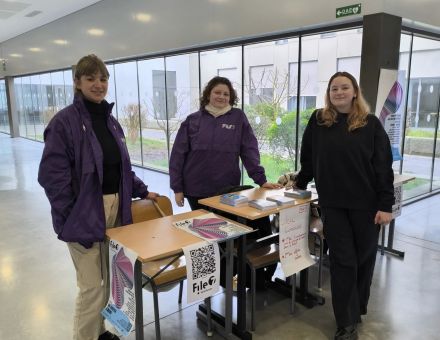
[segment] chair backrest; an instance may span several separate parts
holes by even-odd
[[[169,198],[165,196],[158,196],[157,199],[157,205],[164,215],[157,209],[152,200],[147,200],[143,199],[133,200],[132,203],[131,208],[133,223],[137,223],[166,216],[173,215],[173,210],[171,202]]]

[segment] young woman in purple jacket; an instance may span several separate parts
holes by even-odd
[[[242,110],[233,107],[238,101],[237,95],[230,81],[226,78],[217,76],[211,79],[204,89],[200,101],[200,110],[190,114],[181,125],[175,139],[170,158],[170,185],[175,194],[175,199],[178,206],[183,206],[185,196],[193,210],[199,208],[197,200],[215,195],[226,188],[240,185],[241,175],[239,161],[241,159],[249,175],[255,183],[265,188],[271,189],[282,187],[277,184],[267,182],[264,169],[260,164],[260,157],[257,141],[245,114]]]
[[[103,61],[93,54],[80,59],[76,65],[74,74],[75,94],[73,103],[57,113],[49,123],[44,133],[45,145],[39,169],[38,180],[50,201],[53,226],[59,239],[66,242],[76,270],[78,291],[75,310],[73,336],[73,340],[118,340],[117,336],[105,330],[101,311],[106,305],[109,295],[108,254],[108,244],[105,240],[105,229],[132,223],[131,199],[136,197],[154,199],[159,195],[148,191],[147,186],[133,173],[122,127],[111,114],[113,104],[109,104],[104,98],[107,94],[109,73]]]

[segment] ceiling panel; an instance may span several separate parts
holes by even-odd
[[[0,10],[0,20],[2,19],[6,19],[14,15],[15,13],[16,15],[16,12],[10,11],[6,11]]]
[[[15,2],[9,1],[0,0],[0,10],[18,12],[30,6],[32,4],[28,3],[21,2],[13,1]]]
[[[99,0],[27,0],[23,2],[17,1],[10,1],[0,0],[0,43],[15,37],[29,31],[42,26],[79,10],[99,2]],[[27,16],[34,11],[40,11],[37,15],[30,17]]]

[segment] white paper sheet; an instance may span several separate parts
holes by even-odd
[[[310,255],[308,244],[309,222],[310,204],[307,204],[296,206],[286,209],[280,210],[279,248],[280,246],[280,260],[283,272],[286,277],[290,276],[314,264],[315,262]]]

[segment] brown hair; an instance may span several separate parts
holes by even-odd
[[[318,124],[330,127],[336,122],[337,114],[337,110],[330,101],[330,87],[334,79],[338,77],[347,77],[351,82],[355,92],[355,96],[352,101],[352,110],[348,114],[348,130],[351,131],[364,126],[367,124],[367,116],[370,109],[362,94],[361,90],[355,78],[349,72],[336,72],[330,79],[328,83],[325,99],[325,107],[317,113],[317,118]]]
[[[81,76],[86,75],[86,76],[93,75],[97,73],[100,73],[108,78],[110,75],[106,66],[104,62],[100,58],[93,54],[91,54],[81,58],[75,66],[74,77],[75,81],[80,80]],[[75,93],[81,92],[75,85]]]
[[[217,76],[213,78],[212,78],[205,87],[200,98],[200,109],[202,109],[209,103],[209,99],[212,89],[216,86],[220,84],[223,84],[227,86],[229,90],[230,94],[229,104],[232,106],[236,105],[238,101],[238,98],[236,92],[231,83],[230,80],[224,77]]]

